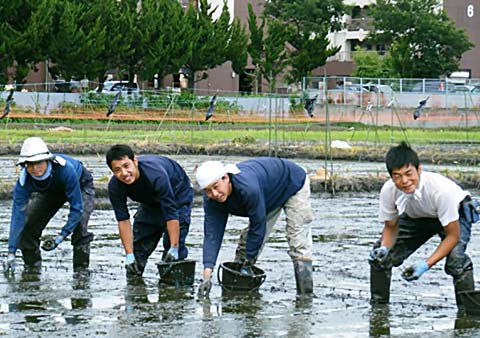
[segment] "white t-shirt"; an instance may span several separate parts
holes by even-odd
[[[392,178],[383,185],[380,194],[380,205],[379,218],[381,222],[397,220],[400,214],[406,213],[410,218],[438,218],[442,225],[445,226],[451,222],[459,219],[458,211],[460,203],[470,193],[461,188],[451,180],[439,174],[435,173],[422,171],[419,181],[419,185],[414,193],[407,194],[396,188]]]

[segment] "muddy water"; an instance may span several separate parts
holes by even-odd
[[[123,264],[123,251],[118,237],[115,219],[112,210],[96,210],[92,215],[90,226],[96,237],[92,245],[91,276],[75,276],[72,271],[72,250],[69,242],[62,243],[59,249],[43,254],[44,268],[38,279],[21,275],[23,267],[20,261],[15,277],[10,279],[0,274],[0,335],[16,337],[203,337],[382,337],[472,337],[480,335],[480,322],[473,318],[457,318],[451,278],[444,273],[442,263],[426,273],[419,281],[408,283],[402,280],[398,269],[393,272],[391,305],[373,310],[369,304],[369,267],[366,259],[371,245],[378,237],[382,227],[376,220],[378,193],[339,194],[335,198],[316,194],[311,198],[316,217],[313,224],[315,269],[314,278],[316,297],[310,300],[296,299],[292,264],[288,255],[283,221],[279,222],[257,264],[267,272],[267,278],[258,295],[246,297],[224,295],[215,279],[210,301],[198,301],[194,288],[178,289],[158,285],[158,276],[155,264],[161,258],[161,246],[150,259],[142,283],[127,284]],[[191,230],[187,241],[191,258],[197,260],[195,288],[199,283],[201,271],[201,253],[203,212],[200,205],[193,209]],[[244,219],[232,217],[229,223],[218,262],[230,260],[234,257],[235,244],[240,230],[245,224]],[[0,201],[0,251],[6,253],[11,201]],[[480,232],[478,226],[473,229],[472,240],[468,251],[476,267],[480,266]],[[43,234],[56,234],[64,223],[68,210],[62,209],[49,225]],[[434,238],[408,261],[423,258],[434,250],[439,240]]]

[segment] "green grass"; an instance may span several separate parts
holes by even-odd
[[[247,125],[244,129],[215,129],[215,125],[176,125],[171,129],[149,130],[133,125],[121,130],[105,130],[86,128],[80,124],[72,125],[64,124],[75,130],[71,132],[51,131],[48,126],[43,125],[34,129],[16,128],[14,123],[6,125],[0,125],[0,144],[17,144],[23,141],[26,137],[35,136],[42,137],[47,143],[66,143],[75,144],[86,143],[103,144],[137,142],[148,142],[178,144],[210,145],[220,143],[228,143],[235,139],[244,139],[251,143],[258,142],[265,142],[269,140],[288,143],[323,143],[325,139],[325,130],[289,130],[279,127],[276,131],[272,128],[269,133],[268,128],[262,129],[249,129]],[[408,129],[405,134],[399,129],[355,127],[355,130],[341,129],[331,129],[330,139],[359,143],[365,142],[381,144],[388,144],[397,143],[406,138],[413,144],[471,143],[480,143],[480,130],[476,129],[465,130],[457,129]],[[108,128],[105,122],[104,129]]]

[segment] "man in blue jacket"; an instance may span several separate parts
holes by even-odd
[[[203,281],[199,288],[199,297],[208,296],[211,288],[211,275],[217,259],[229,214],[248,217],[250,225],[242,232],[234,260],[242,262],[241,274],[253,275],[252,267],[256,261],[282,209],[286,215],[286,232],[289,245],[289,254],[293,261],[298,295],[313,293],[312,262],[312,245],[311,224],[313,217],[310,202],[310,181],[304,169],[288,160],[276,158],[258,158],[242,162],[237,165],[226,165],[218,161],[207,161],[196,169],[196,178],[200,188],[204,191],[204,209],[205,215],[204,226],[203,261]]]
[[[21,249],[25,265],[24,271],[28,273],[40,273],[42,262],[40,250],[40,238],[45,227],[58,210],[68,201],[70,206],[70,210],[66,223],[55,238],[44,241],[41,248],[47,251],[53,250],[73,232],[72,238],[74,271],[79,271],[87,269],[89,265],[90,249],[90,243],[93,239],[93,234],[89,232],[87,228],[90,215],[94,207],[94,190],[92,174],[83,166],[81,162],[66,155],[52,154],[42,139],[38,137],[30,137],[23,142],[18,163],[22,168],[14,190],[7,259],[4,265],[5,272],[15,272],[15,257],[17,248]]]
[[[106,156],[106,161],[113,174],[108,186],[109,197],[118,223],[119,233],[125,252],[125,263],[127,276],[141,276],[145,268],[148,258],[153,252],[164,233],[163,244],[165,249],[162,259],[166,261],[171,261],[185,259],[188,254],[188,250],[184,243],[189,230],[191,212],[193,200],[193,190],[190,180],[181,166],[175,161],[166,157],[151,155],[136,156],[131,148],[127,145],[118,144],[111,147]],[[133,232],[127,205],[127,197],[140,204],[134,217]]]

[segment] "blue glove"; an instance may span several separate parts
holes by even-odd
[[[139,269],[133,253],[128,253],[130,254],[126,254],[125,259],[125,265],[127,276],[137,276],[141,275],[141,273],[140,269]]]
[[[13,274],[15,272],[16,264],[15,259],[15,255],[8,255],[6,259],[3,264],[3,267],[4,273],[8,274],[9,273]]]
[[[41,248],[46,251],[51,251],[55,249],[64,239],[64,236],[60,235],[56,235],[55,239],[50,238],[46,240],[42,243]]]
[[[381,247],[373,248],[369,255],[368,260],[371,262],[380,264],[384,263],[388,255],[390,249],[388,247],[384,246],[379,246]]]
[[[253,269],[253,265],[251,261],[249,260],[245,260],[240,270],[240,274],[247,276],[253,277],[255,275]]]
[[[426,261],[419,261],[406,268],[402,273],[402,278],[406,280],[407,281],[411,281],[416,280],[420,278],[422,274],[429,270],[429,267]]]
[[[178,248],[174,247],[171,247],[168,251],[168,252],[165,258],[165,262],[177,261],[179,259],[179,255]]]

